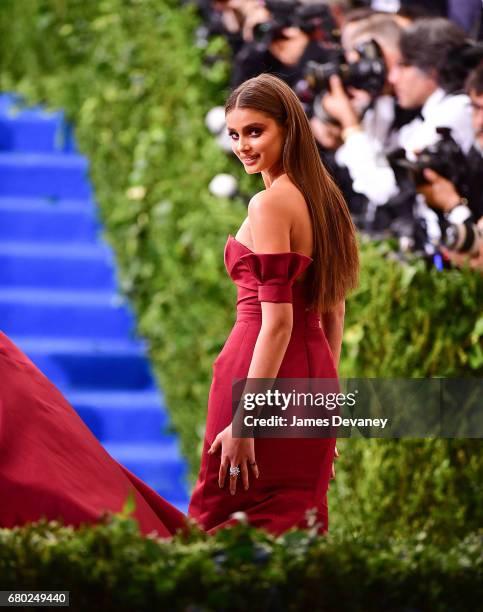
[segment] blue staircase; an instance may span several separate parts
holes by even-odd
[[[134,334],[134,318],[129,306],[117,291],[115,264],[111,250],[102,240],[88,174],[88,162],[76,150],[71,130],[61,112],[49,113],[41,108],[23,109],[15,95],[0,95],[0,327],[60,389],[110,454],[182,511],[186,512],[188,503],[185,463],[180,454],[176,436],[166,432],[168,418],[160,391],[156,386],[146,354],[146,345]]]

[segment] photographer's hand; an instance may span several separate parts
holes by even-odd
[[[256,25],[260,23],[264,23],[269,21],[271,17],[270,13],[265,7],[261,6],[254,6],[251,11],[245,14],[245,18],[242,29],[242,33],[245,43],[249,43],[253,42],[253,30]],[[251,6],[251,3],[248,5]]]
[[[322,105],[326,113],[335,119],[339,121],[343,129],[359,127],[359,119],[350,99],[344,88],[340,77],[333,74],[330,78],[330,91],[323,96],[322,101]]]
[[[283,64],[288,65],[294,65],[299,62],[306,48],[310,41],[310,37],[301,29],[297,27],[290,26],[283,29],[284,38],[274,40],[269,47],[270,53]]]
[[[333,123],[320,121],[320,119],[314,116],[310,120],[312,131],[317,141],[327,150],[337,150],[343,143],[341,135],[341,127]]]
[[[347,91],[350,97],[350,101],[353,108],[357,115],[357,116],[361,117],[370,104],[372,99],[370,94],[366,90],[359,89],[352,87],[348,87]]]
[[[428,168],[424,170],[424,176],[430,183],[418,187],[418,191],[423,194],[426,200],[429,205],[446,213],[450,211],[461,202],[461,198],[453,184],[447,179],[430,169]]]

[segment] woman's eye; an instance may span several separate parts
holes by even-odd
[[[258,128],[254,128],[248,133],[252,136],[258,137],[261,133],[261,130]],[[231,138],[238,137],[238,135],[236,132],[232,132],[228,134]]]

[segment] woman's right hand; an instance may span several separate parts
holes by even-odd
[[[212,455],[217,449],[221,447],[221,461],[218,480],[220,488],[224,486],[226,475],[230,467],[234,467],[239,466],[243,484],[245,491],[249,488],[249,465],[254,477],[259,478],[259,471],[255,459],[254,442],[254,438],[232,438],[232,425],[230,424],[223,430],[217,434],[210,448],[207,452]],[[238,478],[230,476],[230,492],[233,496],[236,491],[236,486]]]

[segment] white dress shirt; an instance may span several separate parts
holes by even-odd
[[[423,119],[417,118],[408,124],[402,127],[399,133],[399,144],[405,151],[409,159],[416,159],[414,153],[437,142],[440,137],[436,130],[437,126],[451,128],[451,135],[466,155],[474,142],[474,131],[472,125],[470,98],[464,94],[451,95],[438,88],[427,99],[421,110]]]
[[[352,179],[354,191],[365,195],[374,206],[383,205],[399,192],[394,173],[387,160],[386,155],[396,148],[404,148],[408,159],[415,159],[414,153],[437,141],[440,137],[436,130],[437,126],[451,128],[453,137],[466,154],[474,141],[474,132],[472,127],[470,103],[469,97],[463,94],[451,95],[438,88],[427,99],[421,111],[423,118],[416,118],[397,132],[391,131],[394,114],[394,102],[390,96],[383,96],[377,100],[374,108],[367,112],[361,123],[363,129],[359,132],[355,131],[349,134],[345,142],[336,153],[336,160],[339,165],[346,166]]]
[[[347,168],[351,177],[354,191],[363,194],[375,205],[382,205],[398,193],[398,188],[394,174],[386,158],[386,154],[397,147],[398,143],[394,139],[398,135],[390,130],[395,116],[393,96],[380,96],[375,101],[373,107],[367,110],[361,122],[362,131],[353,131],[347,138],[345,142],[336,152],[335,159],[339,166]]]

